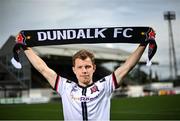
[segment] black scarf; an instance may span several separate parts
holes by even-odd
[[[151,62],[150,61],[156,52],[157,48],[157,46],[155,40],[155,33],[153,29],[149,27],[105,27],[103,28],[88,28],[68,29],[60,29],[40,30],[24,30],[19,33],[17,37],[17,43],[14,47],[13,51],[14,53],[14,57],[11,61],[14,66],[16,62],[20,65],[19,60],[18,53],[20,49],[21,48],[25,50],[27,46],[28,47],[39,46],[52,45],[73,44],[78,44],[105,43],[132,43],[136,44],[138,43],[145,44],[149,44],[148,55],[148,62]],[[22,67],[19,67],[15,66],[15,67],[20,68]]]

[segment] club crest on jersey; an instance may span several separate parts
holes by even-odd
[[[91,93],[92,95],[94,92],[99,91],[98,86],[94,85],[91,89],[90,87]]]

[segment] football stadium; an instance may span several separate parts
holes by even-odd
[[[180,0],[0,0],[0,101],[0,120],[12,120],[17,121],[22,120],[48,120],[80,120],[84,121],[93,120],[99,121],[118,120],[180,120],[180,53],[179,29],[180,22],[179,18],[180,14]]]
[[[14,69],[14,68],[9,61],[12,56],[11,49],[15,43],[15,37],[11,36],[4,45],[1,49],[1,66],[0,70],[1,74],[0,103],[0,119],[3,120],[63,120],[63,111],[61,101],[61,96],[56,93],[50,86],[46,80],[32,67],[25,57],[23,53],[20,55],[23,60],[23,66],[25,67],[20,70]],[[151,79],[140,70],[141,66],[145,65],[145,61],[141,60],[138,65],[128,76],[123,84],[123,86],[115,91],[112,96],[111,101],[111,120],[175,120],[180,119],[180,101],[179,88],[174,86],[173,82],[158,82],[156,79],[158,78]],[[71,55],[76,51],[76,47],[66,46],[60,48],[57,46],[48,47],[44,47],[34,48],[34,49],[46,62],[49,66],[59,72],[63,71],[65,73],[61,73],[63,76],[70,75],[72,80],[75,78],[71,69]],[[101,75],[95,74],[95,79],[98,79],[105,75],[107,75],[110,73],[110,69],[107,68],[103,62],[110,63],[115,66],[121,63],[126,59],[129,54],[128,52],[121,50],[113,50],[109,49],[108,52],[103,48],[98,48],[94,47],[93,49],[96,54],[98,66],[97,69],[102,72]],[[57,48],[63,50],[59,51],[62,53],[55,53]],[[59,64],[58,59],[66,60]],[[155,66],[159,64],[155,62],[153,63]],[[56,69],[57,66],[61,70]],[[140,75],[140,78],[136,76],[136,75]],[[109,59],[110,55],[113,58]]]

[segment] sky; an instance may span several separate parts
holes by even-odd
[[[176,15],[176,20],[172,20],[173,33],[178,69],[178,73],[180,76],[180,55],[177,53],[180,53],[180,43],[178,35],[180,35],[180,31],[178,30],[180,27],[180,0],[0,0],[0,46],[2,46],[9,37],[11,35],[17,35],[20,30],[45,29],[77,28],[88,27],[112,27],[119,26],[117,27],[134,26],[149,26],[153,28],[156,32],[156,38],[158,49],[156,54],[153,60],[159,62],[159,65],[153,68],[158,74],[160,78],[165,78],[169,77],[169,54],[168,50],[169,46],[168,25],[167,21],[165,21],[163,15],[165,11],[175,11]],[[137,45],[125,44],[105,44],[105,46],[113,48],[119,48],[131,52],[137,47]],[[143,57],[147,56],[147,50]]]

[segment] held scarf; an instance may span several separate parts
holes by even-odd
[[[144,44],[144,45],[149,44],[148,55],[147,65],[151,65],[151,60],[155,53],[156,53],[157,47],[155,40],[155,34],[154,30],[150,27],[106,27],[102,28],[88,28],[68,29],[60,29],[40,30],[24,30],[19,33],[16,39],[17,39],[17,43],[14,47],[13,50],[14,56],[11,60],[12,64],[17,68],[21,68],[22,67],[19,60],[18,54],[20,50],[21,49],[25,50],[27,46],[28,47],[40,46],[51,45],[73,44],[82,44],[103,43],[131,43],[135,44],[139,43]]]

